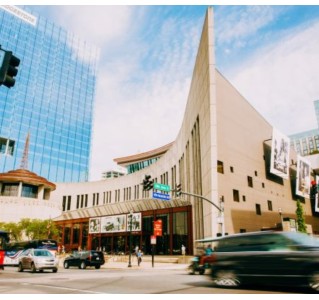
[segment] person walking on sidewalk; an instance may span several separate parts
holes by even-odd
[[[137,254],[138,266],[140,266],[140,264],[142,261],[142,256],[143,254],[141,250],[138,250]]]

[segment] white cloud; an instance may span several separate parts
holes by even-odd
[[[317,77],[319,66],[318,56],[319,50],[319,40],[315,38],[318,34],[319,30],[319,22],[306,28],[301,28],[292,32],[276,44],[263,49],[257,53],[250,60],[246,61],[237,68],[235,73],[228,76],[233,83],[248,101],[273,125],[286,134],[290,134],[313,129],[317,127],[314,111],[313,101],[318,99],[319,93],[319,86],[317,83]]]
[[[119,49],[120,54],[112,56],[111,62],[105,57],[103,68],[99,74],[94,129],[93,147],[92,151],[91,180],[99,180],[102,172],[115,167],[113,159],[119,157],[147,151],[171,142],[176,138],[181,124],[187,98],[191,74],[194,62],[194,56],[197,50],[199,34],[201,29],[201,24],[194,25],[195,20],[184,21],[171,18],[166,21],[161,19],[155,28],[149,29],[143,38],[134,36],[134,32],[130,31],[131,38],[127,40],[126,48]],[[136,28],[145,23],[142,18],[134,20]],[[152,14],[152,21],[157,17]],[[157,30],[155,34],[153,30]]]

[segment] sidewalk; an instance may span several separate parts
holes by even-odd
[[[158,270],[162,269],[181,270],[187,270],[189,265],[189,261],[190,257],[184,256],[186,257],[176,257],[154,256],[154,265],[152,262],[152,257],[148,255],[142,258],[142,263],[138,266],[136,257],[132,254],[131,261],[131,267],[128,267],[128,263],[129,259],[128,256],[109,257],[105,259],[105,264],[100,267],[106,269],[154,269]],[[63,269],[63,264],[65,255],[59,257],[59,264]]]
[[[154,261],[154,266],[153,266],[151,261],[142,261],[139,267],[137,263],[136,259],[131,261],[131,267],[128,267],[128,262],[116,262],[110,261],[105,263],[101,268],[108,269],[157,269],[157,270],[161,269],[182,270],[187,270],[188,264],[172,263],[156,262],[156,258]]]

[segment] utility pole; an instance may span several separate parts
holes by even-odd
[[[190,196],[204,200],[208,202],[216,208],[217,208],[220,213],[220,217],[222,226],[222,236],[226,235],[225,234],[224,217],[224,213],[223,200],[220,201],[220,207],[219,207],[214,203],[210,200],[200,195],[186,192],[182,191],[179,188],[178,191],[179,195],[183,194],[186,195]],[[174,191],[176,190],[172,190],[170,191]]]

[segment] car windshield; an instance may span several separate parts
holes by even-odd
[[[52,255],[49,251],[39,250],[34,250],[34,256],[52,256]]]
[[[286,236],[286,237],[294,242],[299,245],[308,246],[312,246],[319,247],[319,238],[306,234],[302,233],[292,232],[287,232],[283,234]]]

